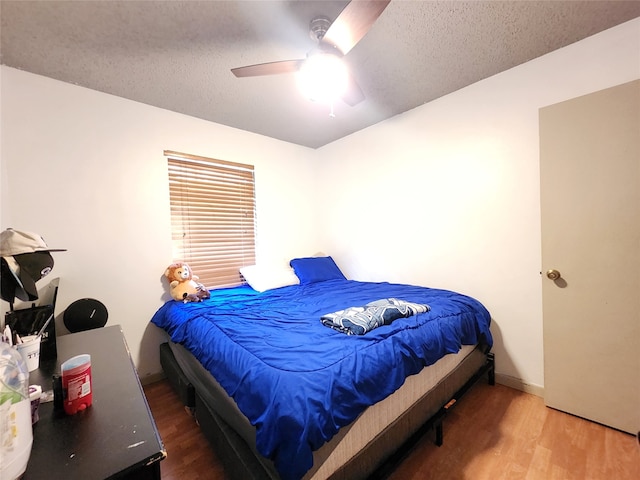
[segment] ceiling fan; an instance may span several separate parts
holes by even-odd
[[[390,0],[356,0],[349,2],[332,24],[325,16],[313,19],[310,24],[310,35],[318,41],[318,46],[307,54],[307,58],[272,62],[241,67],[230,69],[236,77],[248,77],[290,73],[295,73],[305,69],[311,61],[320,58],[327,60],[341,59],[363,38],[390,2]],[[343,91],[341,95],[342,100],[349,105],[353,106],[365,99],[364,94],[355,80],[345,69]]]

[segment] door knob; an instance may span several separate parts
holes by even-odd
[[[546,276],[550,279],[553,280],[557,280],[561,278],[561,276],[560,272],[554,269],[551,269],[546,272]]]

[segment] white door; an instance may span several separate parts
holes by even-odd
[[[548,406],[634,434],[640,431],[640,80],[540,109],[540,126],[543,306],[545,374],[545,401]]]

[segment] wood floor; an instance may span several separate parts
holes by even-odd
[[[640,447],[636,437],[545,407],[542,398],[499,385],[493,387],[480,382],[449,412],[444,424],[444,446],[436,447],[433,443],[432,432],[428,433],[405,458],[398,469],[390,476],[388,480],[463,480],[505,479],[548,480],[640,480]],[[225,475],[222,465],[193,420],[181,406],[178,399],[166,380],[148,385],[144,388],[148,401],[167,451],[167,457],[161,464],[162,480],[236,480]]]

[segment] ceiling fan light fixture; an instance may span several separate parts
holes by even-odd
[[[345,93],[348,82],[348,74],[346,66],[340,57],[334,54],[325,52],[319,52],[309,56],[304,62],[298,73],[298,84],[300,89],[305,96],[311,100],[317,102],[332,102],[340,97]]]

